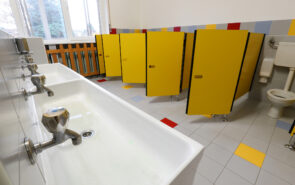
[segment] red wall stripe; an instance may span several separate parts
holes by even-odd
[[[181,28],[182,27],[174,27],[174,32],[180,32]]]
[[[169,126],[173,128],[177,126],[178,124],[172,121],[167,118],[164,118],[160,121],[162,122]]]
[[[142,33],[146,33],[147,31],[147,29],[143,29],[142,32]]]
[[[110,34],[116,34],[116,28],[112,28]]]
[[[239,30],[240,28],[240,24],[242,23],[228,23],[227,30]]]

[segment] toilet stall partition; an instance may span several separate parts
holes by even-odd
[[[120,48],[119,35],[117,34],[103,34],[102,36],[102,40],[104,60],[106,75],[108,77],[112,77],[121,76],[121,63]]]
[[[194,33],[186,33],[184,56],[183,67],[182,75],[181,88],[183,90],[188,88],[189,87],[189,83],[191,68],[192,59],[193,53],[194,37]]]
[[[47,49],[46,51],[49,63],[61,63],[84,76],[89,76],[101,74],[99,72],[98,60],[96,52],[96,48],[95,43],[84,43],[82,44],[60,44],[56,45],[56,49]]]
[[[253,82],[254,76],[257,66],[262,48],[264,40],[265,34],[259,33],[250,33],[246,51],[244,59],[241,73],[235,98],[236,99],[237,99],[250,91]]]
[[[248,31],[242,30],[197,30],[195,33],[193,59],[190,80],[189,92],[188,96],[186,113],[190,115],[230,114],[237,87],[248,38]]]
[[[146,71],[146,87],[146,96],[164,96],[179,95],[180,91],[181,74],[183,61],[183,51],[185,35],[183,32],[147,32],[146,35],[147,50]]]
[[[122,69],[122,81],[125,83],[145,83],[146,81],[146,37],[144,33],[121,33],[120,36],[121,61]]]
[[[102,35],[95,35],[97,50],[98,60],[100,72],[100,74],[105,74],[105,64],[104,59],[103,44]]]

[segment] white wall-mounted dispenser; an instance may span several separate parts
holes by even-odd
[[[273,69],[274,63],[274,59],[272,58],[264,58],[262,62],[262,63],[259,75],[260,79],[259,77],[259,82],[262,83],[267,83],[269,78],[271,77]]]

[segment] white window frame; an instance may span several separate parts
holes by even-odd
[[[47,44],[71,43],[76,43],[95,42],[94,36],[80,37],[74,37],[72,29],[70,15],[68,5],[68,0],[60,0],[66,34],[66,38],[56,39],[51,39],[50,31],[48,25],[46,14],[43,4],[43,0],[37,0],[40,6],[41,5],[40,9],[41,19],[43,24],[45,36],[50,39],[44,39],[44,43]],[[26,18],[23,14],[21,3],[23,4],[25,0],[10,0],[10,4],[17,27],[19,34],[16,36],[22,36],[26,37],[30,36],[30,26],[26,25]],[[109,6],[108,0],[97,0],[98,10],[99,16],[98,14],[98,19],[100,22],[100,34],[109,34],[109,10],[108,4]]]
[[[13,16],[14,16],[15,21],[17,29],[18,34],[16,35],[22,37],[27,37],[29,36],[27,26],[25,25],[25,21],[20,7],[21,7],[18,0],[9,0]]]

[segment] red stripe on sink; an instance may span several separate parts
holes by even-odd
[[[99,82],[103,82],[108,81],[104,79],[100,79],[102,80],[96,80]]]
[[[172,128],[176,127],[178,124],[172,121],[167,118],[164,118],[160,121],[171,127]]]

